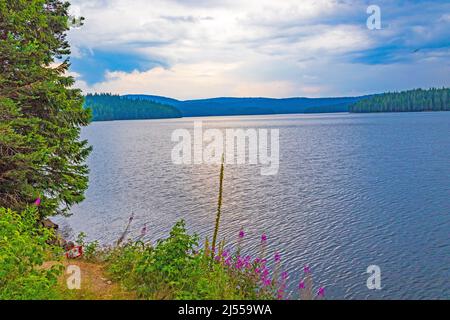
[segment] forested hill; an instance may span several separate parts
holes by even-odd
[[[131,99],[117,95],[107,94],[101,93],[103,94],[88,94],[85,98],[85,107],[92,109],[93,121],[127,120],[144,119],[178,118],[182,116],[180,111],[173,106],[163,104],[141,99]]]
[[[359,113],[374,112],[405,112],[428,111],[450,111],[450,88],[445,88],[439,89],[433,88],[428,90],[418,89],[400,92],[386,93],[373,96],[359,101],[349,106],[349,112]]]
[[[125,97],[133,99],[142,99],[172,105],[181,111],[182,115],[186,117],[199,116],[214,116],[247,115],[279,114],[300,113],[344,112],[348,112],[348,106],[365,97],[348,97],[326,98],[307,98],[303,97],[285,98],[277,99],[273,98],[251,97],[247,98],[225,97],[181,101],[170,98],[152,95],[126,95]]]
[[[270,114],[352,112],[356,113],[367,112],[397,112],[428,111],[450,111],[450,88],[424,90],[418,89],[401,92],[386,93],[368,96],[356,97],[321,98],[286,98],[282,99],[262,98],[240,98],[226,97],[183,101],[161,96],[149,95],[128,95],[122,96],[107,94],[87,94],[85,106],[93,110],[93,121],[106,120],[148,119],[208,116],[253,115]]]

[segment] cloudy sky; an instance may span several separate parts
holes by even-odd
[[[86,92],[141,93],[169,96],[180,99],[202,98],[220,96],[313,97],[357,95],[421,87],[450,86],[450,1],[286,0],[72,0],[72,13],[86,17],[85,26],[69,31],[69,40],[72,46],[71,73],[77,80],[76,85]],[[369,30],[366,23],[368,17],[367,8],[372,3],[381,8],[381,29]]]

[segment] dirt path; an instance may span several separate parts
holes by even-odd
[[[104,265],[99,263],[93,263],[82,260],[64,260],[63,263],[65,270],[64,274],[60,279],[60,286],[64,296],[67,296],[67,299],[82,300],[129,300],[136,299],[135,294],[124,289],[120,284],[108,279],[107,275],[105,274]],[[80,289],[69,290],[67,286],[67,281],[71,274],[66,272],[69,265],[78,266],[80,269],[81,275],[80,279],[81,279]],[[55,263],[51,262],[47,262],[43,267],[49,267]]]

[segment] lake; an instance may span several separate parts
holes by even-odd
[[[172,130],[183,128],[192,130],[194,120],[202,120],[204,128],[274,128],[280,131],[280,161],[278,175],[261,176],[259,165],[225,165],[222,219],[219,236],[234,245],[241,227],[245,232],[244,244],[246,253],[258,252],[261,234],[266,233],[268,237],[268,253],[280,251],[284,268],[289,274],[289,287],[293,298],[304,266],[310,266],[315,284],[324,286],[327,299],[450,299],[450,112],[287,115],[186,118],[182,119],[96,122],[83,130],[82,134],[95,148],[89,159],[90,184],[85,201],[72,208],[72,217],[56,219],[68,233],[74,235],[83,230],[90,239],[106,244],[114,243],[122,232],[132,212],[136,215],[129,235],[134,238],[139,236],[142,225],[147,224],[146,240],[154,241],[165,236],[177,220],[185,219],[189,231],[211,237],[217,205],[219,165],[174,165],[170,153],[175,144],[171,139]],[[368,265],[378,265],[381,269],[381,290],[369,290],[366,285]]]

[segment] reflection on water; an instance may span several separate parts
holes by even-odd
[[[273,116],[217,117],[202,118],[204,128],[280,128],[280,166],[278,175],[262,177],[258,166],[225,166],[223,217],[219,235],[234,244],[241,226],[246,230],[246,250],[257,253],[260,235],[264,232],[269,236],[269,252],[280,250],[294,292],[304,264],[311,266],[316,282],[325,286],[327,298],[450,298],[450,165],[450,112],[437,113],[291,115]],[[166,235],[176,220],[184,218],[190,230],[203,235],[211,235],[215,216],[219,169],[217,165],[178,166],[171,163],[171,132],[178,128],[192,129],[194,118],[165,120],[102,122],[94,123],[84,130],[83,134],[95,148],[88,162],[91,168],[89,189],[83,203],[73,208],[73,217],[57,221],[73,229],[74,233],[85,231],[91,239],[97,239],[104,243],[111,243],[117,239],[131,213],[136,214],[130,235],[137,236],[145,222],[148,226],[148,241],[154,241]],[[382,290],[368,291],[366,268],[371,264],[379,265],[382,273]]]

